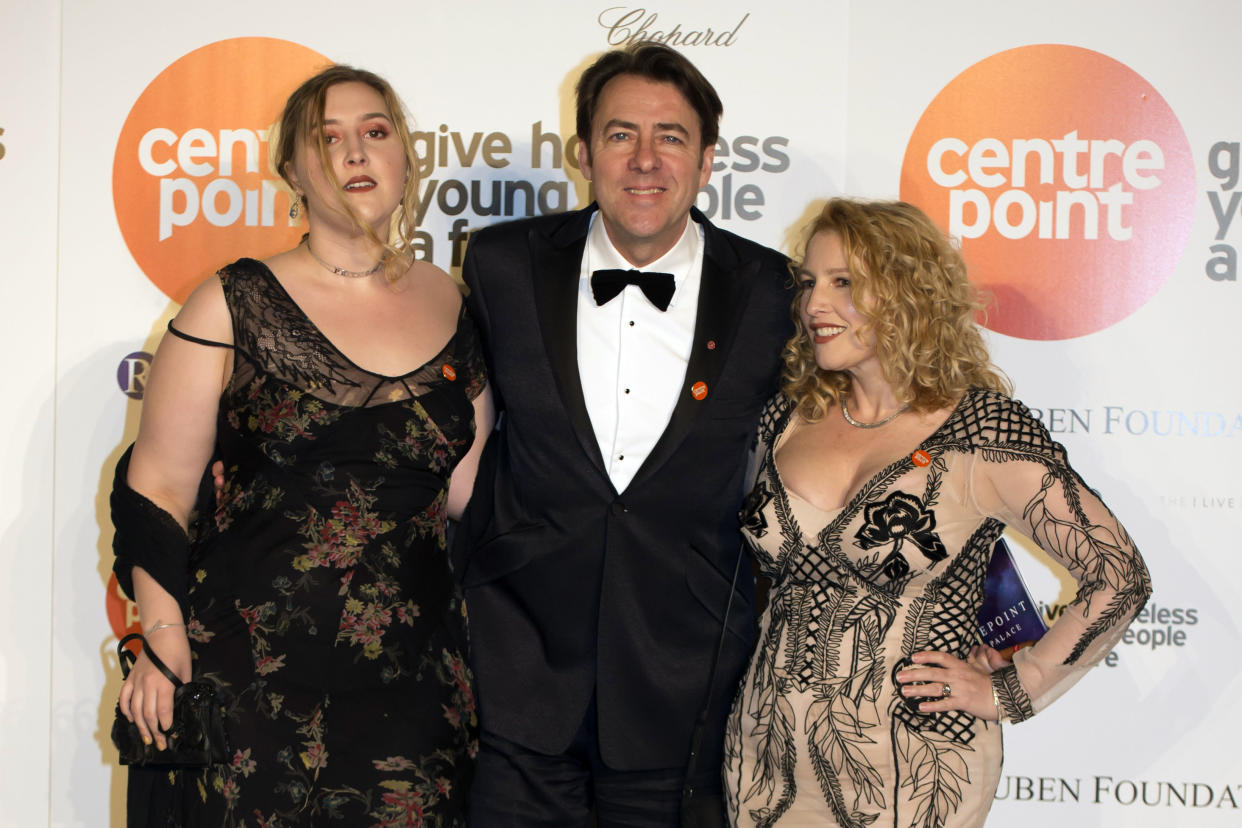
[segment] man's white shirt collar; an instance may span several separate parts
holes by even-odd
[[[683,232],[676,244],[660,258],[640,268],[633,265],[617,250],[609,237],[600,213],[596,211],[592,216],[587,245],[586,261],[590,266],[586,275],[589,280],[591,271],[607,269],[638,270],[645,272],[665,272],[673,275],[676,289],[670,304],[670,309],[676,306],[681,289],[698,259],[699,248],[702,243],[701,233],[696,223],[688,215]]]

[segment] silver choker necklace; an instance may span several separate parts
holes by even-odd
[[[328,264],[317,256],[316,256],[310,246],[308,239],[304,243],[309,255],[321,266],[333,274],[352,279],[363,278],[370,276],[378,272],[384,264],[383,257],[372,267],[365,271],[351,271]]]
[[[871,429],[880,427],[890,422],[909,409],[908,404],[903,406],[888,416],[880,420],[868,423],[859,421],[853,418],[848,410],[844,394],[841,398],[841,407],[844,418],[851,426],[863,429]]]

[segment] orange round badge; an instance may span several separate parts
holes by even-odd
[[[453,367],[450,364],[446,363],[442,367],[441,373],[448,381],[455,381],[457,376]]]
[[[930,465],[931,461],[930,455],[925,451],[920,449],[915,451],[911,456],[913,463],[918,466],[923,467]]]
[[[239,37],[209,43],[173,61],[148,84],[126,116],[113,157],[112,188],[117,224],[135,262],[157,287],[176,302],[183,302],[195,286],[223,263],[242,256],[262,258],[296,245],[305,227],[287,217],[291,194],[268,163],[268,132],[290,93],[306,78],[333,62],[316,51],[291,41],[265,37]]]
[[[701,401],[706,398],[708,390],[706,383],[699,381],[694,384],[691,388],[691,394],[696,400]]]
[[[105,596],[106,614],[112,631],[116,637],[120,638],[129,633],[142,631],[137,605],[126,596],[120,588],[115,574],[111,574],[108,580]]]
[[[1197,196],[1194,154],[1174,109],[1147,80],[1126,64],[1099,52],[1064,44],[1035,44],[998,52],[967,68],[949,82],[927,106],[908,142],[901,170],[900,198],[922,208],[940,227],[959,240],[973,283],[993,299],[983,323],[989,330],[1028,340],[1065,340],[1101,331],[1132,315],[1151,300],[1174,272],[1192,231]]]

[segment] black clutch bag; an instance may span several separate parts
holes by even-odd
[[[156,655],[140,633],[132,633],[122,638],[118,644],[118,651],[123,677],[127,677],[137,656],[124,646],[131,640],[141,641],[148,657],[155,667],[175,685],[172,727],[165,731],[166,748],[160,751],[155,744],[145,745],[136,724],[124,717],[117,704],[111,738],[119,752],[121,765],[201,767],[228,762],[230,752],[224,725],[223,709],[217,698],[215,686],[205,680],[182,682]]]

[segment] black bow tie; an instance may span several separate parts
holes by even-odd
[[[636,270],[604,269],[593,271],[591,278],[591,287],[597,305],[605,304],[617,296],[629,284],[638,286],[650,302],[662,312],[667,310],[675,291],[675,283],[673,274],[661,272],[643,272]]]

